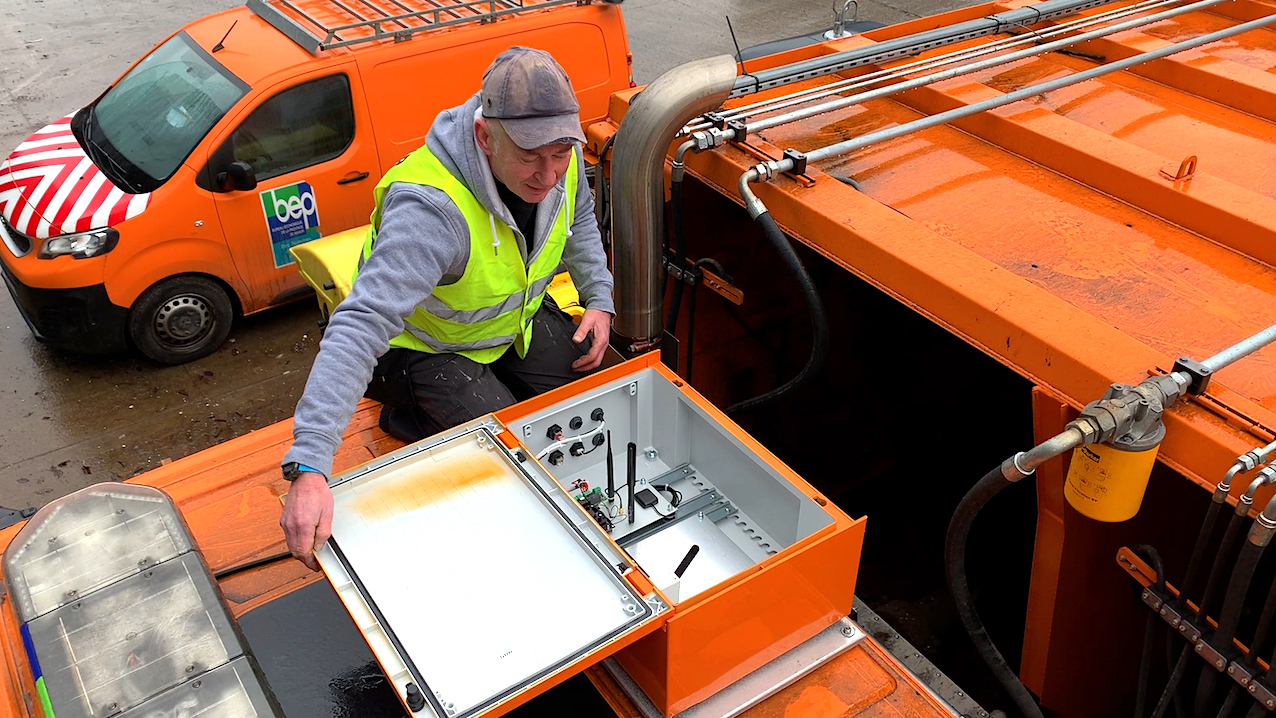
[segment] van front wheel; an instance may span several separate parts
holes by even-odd
[[[165,279],[146,290],[133,305],[129,317],[129,332],[134,345],[147,357],[161,364],[174,365],[189,362],[206,356],[218,348],[228,336],[233,316],[233,307],[224,289],[217,282],[199,276],[179,276]]]

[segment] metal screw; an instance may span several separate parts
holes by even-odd
[[[1235,675],[1236,671],[1236,667],[1233,663],[1233,665],[1228,666],[1227,671],[1230,675]]]
[[[704,515],[703,511],[699,511],[701,512],[698,512],[697,517],[699,521],[703,521],[704,517]]]
[[[126,640],[131,640],[135,638],[136,638],[137,634],[136,632],[130,631],[125,636]]]
[[[1195,651],[1199,653],[1203,651],[1203,644],[1197,644],[1195,647]]]
[[[199,689],[202,685],[202,681],[200,680],[196,680],[191,683],[193,689]]]
[[[1248,686],[1248,688],[1249,692],[1254,693],[1256,693],[1257,688],[1256,684],[1252,684]]]
[[[1276,700],[1268,699],[1266,702],[1266,706],[1270,709],[1276,709]]]
[[[645,456],[648,461],[655,461],[658,457],[658,453],[656,449],[652,448],[645,449]]]
[[[854,634],[854,629],[848,626],[841,629],[841,633],[846,637],[852,637]]]
[[[185,671],[187,673],[193,673],[196,668],[197,667],[193,664],[186,666]]]
[[[1141,597],[1145,601],[1149,599],[1151,593],[1145,590],[1142,594]]]

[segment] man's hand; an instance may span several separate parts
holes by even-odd
[[[287,545],[292,555],[314,571],[318,571],[320,567],[313,553],[327,541],[330,535],[334,508],[333,497],[324,477],[317,473],[306,472],[301,474],[292,483],[280,522],[285,534]]]
[[[574,343],[580,344],[592,335],[592,343],[590,351],[572,364],[572,369],[578,372],[586,372],[597,368],[601,363],[608,347],[609,339],[611,315],[606,312],[595,309],[586,309],[577,331],[572,338]]]

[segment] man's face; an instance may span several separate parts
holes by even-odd
[[[530,150],[520,148],[498,127],[491,124],[483,118],[477,118],[475,127],[478,143],[487,157],[494,176],[519,197],[530,203],[540,203],[565,174],[572,156],[572,147],[570,143],[553,144]]]

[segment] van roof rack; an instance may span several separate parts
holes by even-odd
[[[391,38],[396,42],[408,40],[416,33],[455,25],[492,23],[502,16],[562,5],[590,5],[594,0],[246,0],[247,7],[307,51],[317,53],[324,50]]]

